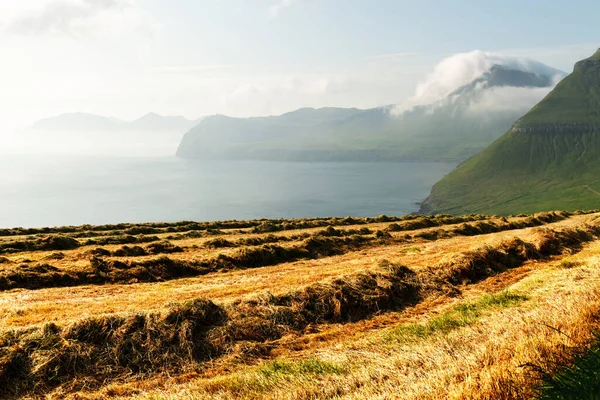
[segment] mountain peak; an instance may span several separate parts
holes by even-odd
[[[149,120],[155,119],[157,118],[161,118],[162,116],[154,112],[150,112],[146,114],[145,114],[141,117],[136,120],[136,121]]]
[[[593,56],[577,63],[574,72],[558,83],[554,90],[526,114],[503,136],[486,149],[462,164],[435,185],[430,196],[423,204],[422,212],[510,214],[545,211],[552,209],[574,210],[594,208],[598,202],[596,195],[585,189],[584,185],[599,183],[600,167],[597,161],[600,157],[600,68],[600,51]]]
[[[545,129],[556,124],[569,124],[577,127],[582,124],[586,127],[590,125],[600,125],[600,115],[597,110],[600,105],[600,52],[596,52],[593,56],[576,63],[573,73],[560,82],[548,96],[515,124],[517,128],[526,128],[530,130],[532,126],[537,127],[541,126]]]
[[[493,64],[488,70],[471,82],[461,87],[450,93],[449,97],[453,97],[459,95],[463,95],[474,92],[480,89],[484,89],[496,87],[542,88],[547,87],[552,87],[554,76],[548,73],[544,74],[523,70],[510,66],[499,64]],[[555,69],[557,75],[565,76],[565,74]]]

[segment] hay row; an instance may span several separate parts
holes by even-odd
[[[289,247],[272,244],[272,240],[282,239],[280,236],[239,239],[240,243],[268,243],[256,248],[242,248],[230,256],[222,254],[207,260],[197,261],[185,261],[163,257],[141,261],[128,261],[108,260],[101,257],[116,256],[136,256],[177,252],[181,248],[162,246],[158,243],[150,245],[146,250],[138,246],[123,248],[112,252],[102,249],[92,250],[92,256],[88,269],[63,271],[47,263],[43,263],[35,265],[23,264],[0,274],[0,290],[8,290],[18,288],[37,289],[55,287],[75,286],[89,284],[152,282],[199,276],[218,271],[255,268],[306,259],[313,259],[341,254],[366,248],[371,246],[422,239],[435,240],[457,236],[471,236],[544,225],[566,219],[571,214],[563,212],[550,212],[536,215],[522,220],[494,222],[480,221],[470,224],[466,223],[448,230],[426,231],[394,239],[388,232],[377,231],[375,237],[363,235],[367,228],[347,231],[331,227],[308,236],[301,244]],[[239,243],[220,238],[210,241],[206,245],[210,247],[228,247]],[[430,224],[426,218],[418,218],[410,221],[411,227],[415,224]],[[163,251],[152,251],[151,246],[165,250]],[[439,220],[446,220],[451,217],[442,216]],[[397,231],[393,223],[390,230]]]
[[[42,328],[4,332],[0,337],[0,395],[17,397],[29,394],[40,395],[60,386],[67,391],[99,386],[115,379],[154,373],[174,374],[201,369],[204,361],[233,352],[262,356],[267,355],[273,341],[291,332],[301,333],[308,325],[361,320],[381,311],[399,310],[442,292],[459,291],[458,285],[474,283],[528,261],[579,249],[585,242],[595,240],[600,233],[600,226],[587,226],[580,229],[540,230],[534,242],[512,239],[495,246],[467,252],[457,259],[416,272],[406,267],[382,263],[377,270],[343,276],[324,283],[314,284],[300,290],[277,296],[266,294],[225,307],[219,306],[208,300],[199,299],[174,306],[164,313],[140,313],[128,316],[103,316],[86,319],[64,327],[48,324]]]
[[[63,234],[73,234],[77,237],[101,236],[103,232],[115,232],[126,235],[170,233],[204,230],[233,229],[249,229],[257,227],[257,231],[262,231],[272,226],[279,230],[301,229],[331,226],[358,225],[382,222],[403,221],[421,217],[417,215],[412,214],[398,217],[382,215],[377,217],[326,217],[314,218],[280,219],[234,220],[207,222],[184,221],[169,223],[165,222],[147,223],[128,223],[53,227],[33,228],[8,228],[0,229],[0,237],[7,236]],[[438,218],[434,216],[429,218]]]
[[[8,290],[16,288],[38,289],[43,288],[73,286],[92,284],[150,282],[156,282],[186,277],[199,276],[218,271],[255,268],[303,259],[312,259],[341,254],[362,248],[367,244],[376,241],[374,237],[356,235],[338,238],[317,236],[308,238],[299,244],[288,248],[276,245],[267,245],[251,248],[243,248],[230,255],[220,254],[209,259],[198,261],[190,261],[175,259],[164,256],[157,258],[139,261],[134,260],[122,261],[93,256],[87,268],[80,270],[71,270],[63,271],[46,263],[35,265],[24,264],[0,274],[0,290]]]

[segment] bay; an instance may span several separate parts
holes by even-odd
[[[417,211],[419,202],[427,196],[433,184],[456,166],[449,163],[379,163],[325,162],[321,163],[242,161],[203,161],[185,160],[172,157],[148,158],[3,155],[0,160],[0,227],[26,227],[133,222],[193,220],[197,221],[264,218],[299,218],[303,217],[401,215]]]

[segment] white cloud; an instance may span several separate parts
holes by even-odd
[[[573,64],[577,61],[588,57],[596,51],[598,43],[591,42],[586,44],[568,45],[546,47],[507,49],[500,52],[504,54],[512,54],[518,56],[531,58],[560,69],[567,72],[571,72],[573,68]]]
[[[476,100],[469,104],[468,112],[479,115],[484,114],[495,114],[512,113],[516,112],[525,113],[544,98],[556,85],[560,81],[561,76],[556,75],[551,87],[538,88],[516,87],[494,87],[482,90]]]
[[[292,6],[298,0],[279,0],[279,2],[275,4],[272,5],[269,9],[269,16],[270,18],[274,18],[278,16],[280,12],[284,9]]]
[[[506,87],[495,87],[484,91],[477,102],[472,102],[469,107],[469,111],[476,114],[487,113],[501,113],[521,110],[525,112],[547,95],[552,88],[528,88]]]
[[[528,58],[498,53],[491,53],[476,50],[471,52],[457,54],[446,58],[437,64],[432,72],[422,81],[417,86],[414,94],[403,103],[398,105],[392,112],[397,115],[416,106],[433,104],[444,99],[455,90],[471,82],[482,75],[494,65],[498,65],[533,73],[552,77],[560,73],[560,71]],[[504,92],[501,90],[493,90],[489,93]]]
[[[13,16],[5,25],[5,31],[10,34],[32,36],[59,36],[82,37],[103,37],[107,35],[116,36],[133,33],[144,35],[152,35],[158,24],[149,14],[135,4],[134,0],[51,0],[42,2],[38,2],[34,8],[30,7],[15,11]]]

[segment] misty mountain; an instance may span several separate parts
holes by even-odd
[[[52,153],[98,155],[125,155],[166,156],[173,155],[184,133],[203,119],[189,120],[180,116],[162,116],[155,113],[149,113],[133,121],[127,121],[115,118],[83,113],[67,113],[38,121],[20,135],[18,145],[33,151],[40,151]]]
[[[32,125],[32,130],[63,131],[94,132],[129,131],[174,132],[184,132],[194,126],[198,120],[189,120],[180,116],[162,116],[151,112],[131,122],[119,119],[84,113],[67,113],[38,121]]]
[[[160,131],[167,132],[171,131],[176,132],[185,132],[195,125],[201,118],[198,120],[189,120],[181,116],[162,116],[152,112],[145,115],[140,118],[129,123],[128,126],[134,130],[155,131]]]
[[[334,108],[311,109],[307,108],[278,116],[255,118],[233,118],[220,115],[207,117],[185,135],[177,151],[178,157],[205,159],[248,159],[271,160],[321,161],[461,161],[479,152],[505,132],[524,113],[550,90],[558,77],[565,77],[563,73],[537,62],[529,61],[525,64],[507,63],[490,64],[471,80],[450,90],[443,98],[430,104],[413,106],[405,109],[393,105],[365,110]]]
[[[489,71],[484,72],[482,76],[459,88],[450,94],[450,97],[458,95],[476,92],[478,88],[503,87],[548,87],[552,85],[553,81],[553,75],[562,74],[560,71],[556,71],[551,75],[538,74],[494,64]]]
[[[573,72],[558,84],[553,91],[514,124],[508,132],[483,151],[462,164],[436,184],[420,210],[425,213],[446,213],[459,214],[470,213],[507,214],[528,213],[560,209],[564,210],[591,209],[598,208],[600,185],[600,76],[600,48],[594,55],[575,64]]]

